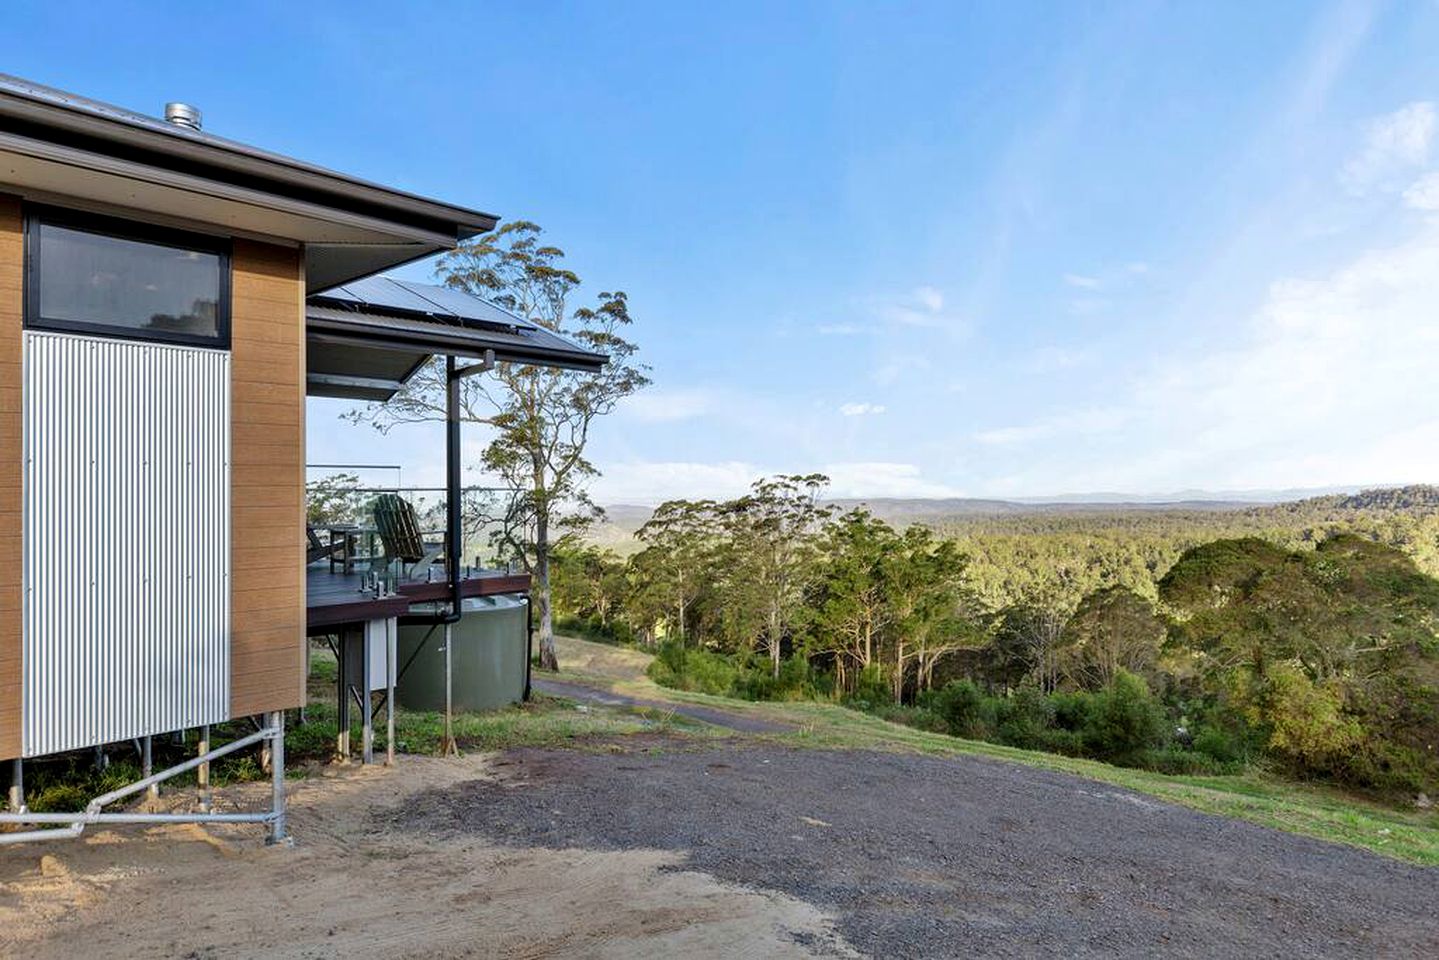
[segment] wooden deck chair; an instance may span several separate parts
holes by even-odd
[[[306,565],[322,560],[331,558],[340,549],[339,545],[324,544],[312,525],[306,524],[307,543],[306,554]]]
[[[396,494],[382,494],[374,501],[373,510],[375,525],[383,544],[387,560],[400,563],[402,578],[413,578],[436,560],[444,556],[446,544],[442,538],[439,542],[426,542],[424,533],[420,529],[415,511],[411,504]]]

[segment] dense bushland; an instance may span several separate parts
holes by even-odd
[[[859,507],[843,512],[820,501],[822,476],[766,479],[737,501],[667,502],[636,534],[643,548],[626,560],[596,548],[569,544],[556,557],[557,607],[592,634],[628,637],[657,649],[653,679],[677,688],[757,699],[832,697],[900,722],[967,737],[1174,772],[1220,772],[1248,764],[1396,796],[1436,792],[1439,781],[1439,583],[1420,569],[1435,544],[1427,532],[1439,500],[1427,487],[1221,514],[1240,531],[1292,515],[1296,524],[1271,535],[1206,538],[1173,519],[1163,550],[1142,548],[1160,521],[1108,512],[1089,517],[1029,517],[1029,534],[975,530],[949,537],[921,524],[898,530]]]

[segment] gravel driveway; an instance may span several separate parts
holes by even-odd
[[[525,847],[612,849],[656,848],[685,851],[691,867],[732,883],[788,893],[834,914],[841,933],[860,951],[880,957],[984,956],[1439,956],[1439,870],[1407,866],[1372,854],[1198,813],[1085,779],[979,758],[944,759],[870,752],[803,750],[741,742],[707,746],[656,738],[643,745],[628,742],[609,754],[528,749],[507,753],[500,781],[477,781],[423,795],[404,809],[377,814],[393,829],[451,830]]]

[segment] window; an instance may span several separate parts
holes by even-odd
[[[127,338],[227,347],[229,338],[229,266],[228,241],[106,218],[44,210],[32,213],[27,223],[27,323],[32,326]]]

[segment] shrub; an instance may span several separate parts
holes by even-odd
[[[934,733],[947,733],[949,728],[945,720],[931,709],[921,706],[897,705],[890,703],[875,708],[870,712],[887,721]]]
[[[951,681],[929,698],[931,708],[945,724],[949,733],[956,736],[972,738],[983,738],[987,732],[983,720],[987,697],[971,680]]]
[[[718,695],[729,695],[736,687],[740,674],[728,658],[708,651],[687,649],[679,641],[667,640],[660,647],[656,657],[647,670],[649,677],[660,685],[683,690]]]
[[[1086,747],[1091,756],[1127,765],[1135,765],[1144,751],[1161,745],[1166,724],[1162,708],[1153,700],[1145,683],[1141,678],[1121,670],[1107,688],[1095,694],[1084,732]]]
[[[818,694],[820,685],[806,658],[802,657],[793,657],[781,662],[779,676],[775,678],[769,659],[760,657],[740,667],[734,686],[734,695],[751,700],[797,700],[813,698]]]
[[[872,664],[861,671],[856,680],[853,692],[846,698],[846,702],[858,709],[870,711],[885,705],[893,704],[894,697],[889,678],[880,664]]]
[[[996,698],[993,704],[995,739],[1002,743],[1027,749],[1043,750],[1047,748],[1048,735],[1054,719],[1054,708],[1050,699],[1034,687],[1022,687],[1006,698]]]

